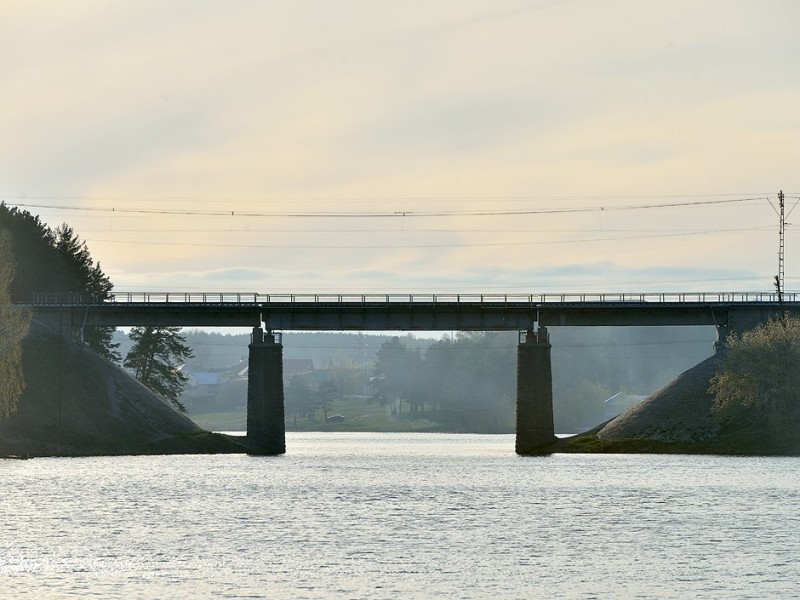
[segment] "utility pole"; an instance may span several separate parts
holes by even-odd
[[[781,295],[784,288],[784,279],[785,273],[784,262],[785,240],[785,208],[784,195],[781,189],[778,196],[779,203],[780,226],[779,227],[779,272],[778,270],[779,295]]]
[[[785,323],[785,311],[783,303],[783,297],[785,270],[784,262],[785,242],[785,208],[784,195],[781,189],[778,194],[779,206],[779,216],[780,220],[779,229],[779,257],[778,274],[775,278],[775,283],[781,316],[781,318]]]

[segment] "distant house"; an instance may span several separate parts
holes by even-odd
[[[194,403],[200,398],[212,398],[217,396],[225,381],[222,373],[211,371],[188,371],[182,370],[184,375],[188,377],[186,393],[187,392],[191,398],[189,402],[190,405]]]
[[[226,378],[231,381],[235,380],[239,380],[246,379],[247,377],[249,365],[248,360],[244,359],[238,363],[227,368],[226,371]]]
[[[627,394],[623,392],[618,392],[604,401],[604,421],[613,418],[641,402],[647,396],[641,395],[637,395]]]
[[[199,386],[220,386],[223,382],[223,378],[221,373],[213,372],[189,372],[188,374],[190,385]]]
[[[189,386],[197,388],[211,390],[218,388],[228,381],[241,378],[239,372],[242,368],[242,362],[241,364],[219,368],[210,368],[203,370],[192,371],[186,369],[185,365],[180,369],[189,379]],[[247,364],[245,360],[244,364],[245,370]]]

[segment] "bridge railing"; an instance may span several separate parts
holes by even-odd
[[[362,304],[373,306],[381,304],[483,304],[495,306],[499,304],[525,304],[538,305],[554,303],[563,304],[616,304],[655,303],[659,304],[714,303],[779,303],[779,298],[775,292],[742,292],[606,293],[491,294],[277,294],[226,292],[116,292],[107,300],[80,293],[57,293],[47,292],[34,294],[33,305],[83,305],[107,303],[134,304],[238,304],[245,305],[279,303],[301,305],[305,304],[344,305]],[[791,293],[782,295],[785,303],[796,303],[800,301],[800,294]]]
[[[48,292],[36,292],[33,297],[33,305],[50,305],[57,304],[62,305],[114,303],[147,304],[179,303],[184,304],[190,303],[209,304],[253,304],[263,302],[264,294],[233,292],[212,292],[132,292],[112,293],[109,299],[101,299],[88,294],[76,293]]]

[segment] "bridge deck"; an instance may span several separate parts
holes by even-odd
[[[336,294],[176,293],[137,293],[116,293],[111,300],[99,302],[73,294],[37,294],[31,306],[39,317],[67,319],[71,326],[140,326],[144,325],[264,327],[273,330],[316,330],[497,331],[530,329],[536,323],[548,326],[655,326],[688,325],[728,326],[734,323],[762,322],[780,312],[781,306],[790,312],[800,311],[800,295],[787,294],[780,303],[776,293],[696,293],[476,295],[371,294],[367,295]]]

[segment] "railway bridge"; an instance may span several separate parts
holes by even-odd
[[[800,314],[800,294],[777,294],[773,292],[570,294],[319,294],[201,293],[115,293],[110,299],[99,301],[80,294],[37,293],[31,304],[35,317],[64,332],[88,327],[113,326],[250,327],[247,435],[250,443],[261,454],[283,454],[285,450],[281,331],[519,331],[520,337],[517,355],[517,414],[516,453],[531,455],[554,438],[551,364],[548,328],[563,326],[716,326],[720,343],[730,331],[744,331],[783,313]]]

